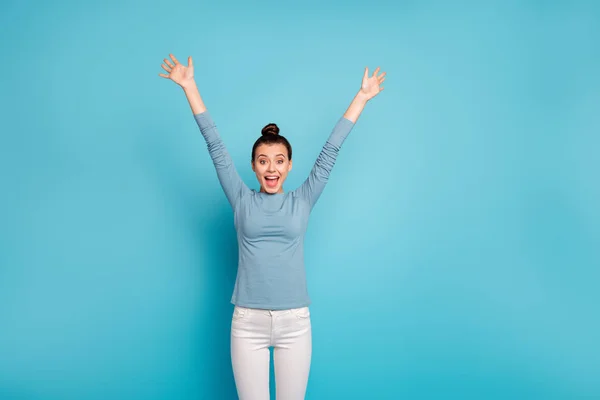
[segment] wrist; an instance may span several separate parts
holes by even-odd
[[[364,104],[365,104],[368,102],[369,98],[362,90],[359,90],[359,91],[355,97],[356,100]]]
[[[182,82],[180,85],[183,90],[186,91],[197,89],[197,86],[195,80],[192,79],[191,81],[187,82]]]

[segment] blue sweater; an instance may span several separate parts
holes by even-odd
[[[306,281],[303,248],[304,238],[310,213],[326,184],[333,167],[341,145],[354,126],[353,122],[343,117],[338,121],[318,157],[307,179],[296,190],[277,194],[269,194],[256,191],[247,187],[240,177],[208,111],[193,115],[205,140],[221,185],[233,210],[239,250],[238,269],[231,303],[245,307],[276,310],[302,307],[310,304]]]

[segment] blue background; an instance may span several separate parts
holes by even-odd
[[[284,188],[295,189],[307,175],[327,136],[358,90],[365,65],[387,71],[385,90],[368,104],[342,150],[329,184],[311,216],[305,249],[315,344],[307,399],[555,399],[600,398],[600,292],[600,160],[600,3],[556,1],[436,2],[244,2],[232,1],[128,2],[4,1],[0,17],[2,43],[0,171],[0,399],[236,399],[229,355],[230,299],[236,272],[237,247],[232,215],[182,90],[159,76],[162,59],[172,52],[182,61],[194,57],[197,83],[246,184],[258,188],[249,163],[252,144],[265,124],[275,121],[294,146],[294,168]]]

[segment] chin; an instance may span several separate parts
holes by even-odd
[[[278,193],[281,189],[281,185],[279,184],[275,187],[272,188],[266,185],[266,183],[265,182],[262,186],[265,193],[272,194]]]
[[[280,187],[273,188],[265,187],[264,188],[265,192],[269,193],[270,194],[275,194],[279,192],[280,188]]]

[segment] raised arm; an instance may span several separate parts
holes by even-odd
[[[370,78],[368,75],[368,68],[365,68],[361,88],[352,101],[342,118],[338,121],[321,151],[308,177],[296,191],[297,195],[307,200],[312,209],[323,191],[334,165],[341,146],[361,114],[367,102],[384,89],[381,85],[385,79],[386,72],[378,76],[379,66]]]
[[[172,64],[166,57],[162,68],[170,74],[158,74],[162,77],[173,80],[176,83],[183,89],[195,119],[207,144],[208,150],[216,170],[219,181],[231,206],[235,209],[238,199],[249,189],[241,179],[212,119],[211,115],[207,110],[196,84],[193,74],[193,62],[191,57],[188,58],[188,67],[184,66],[171,54]]]

